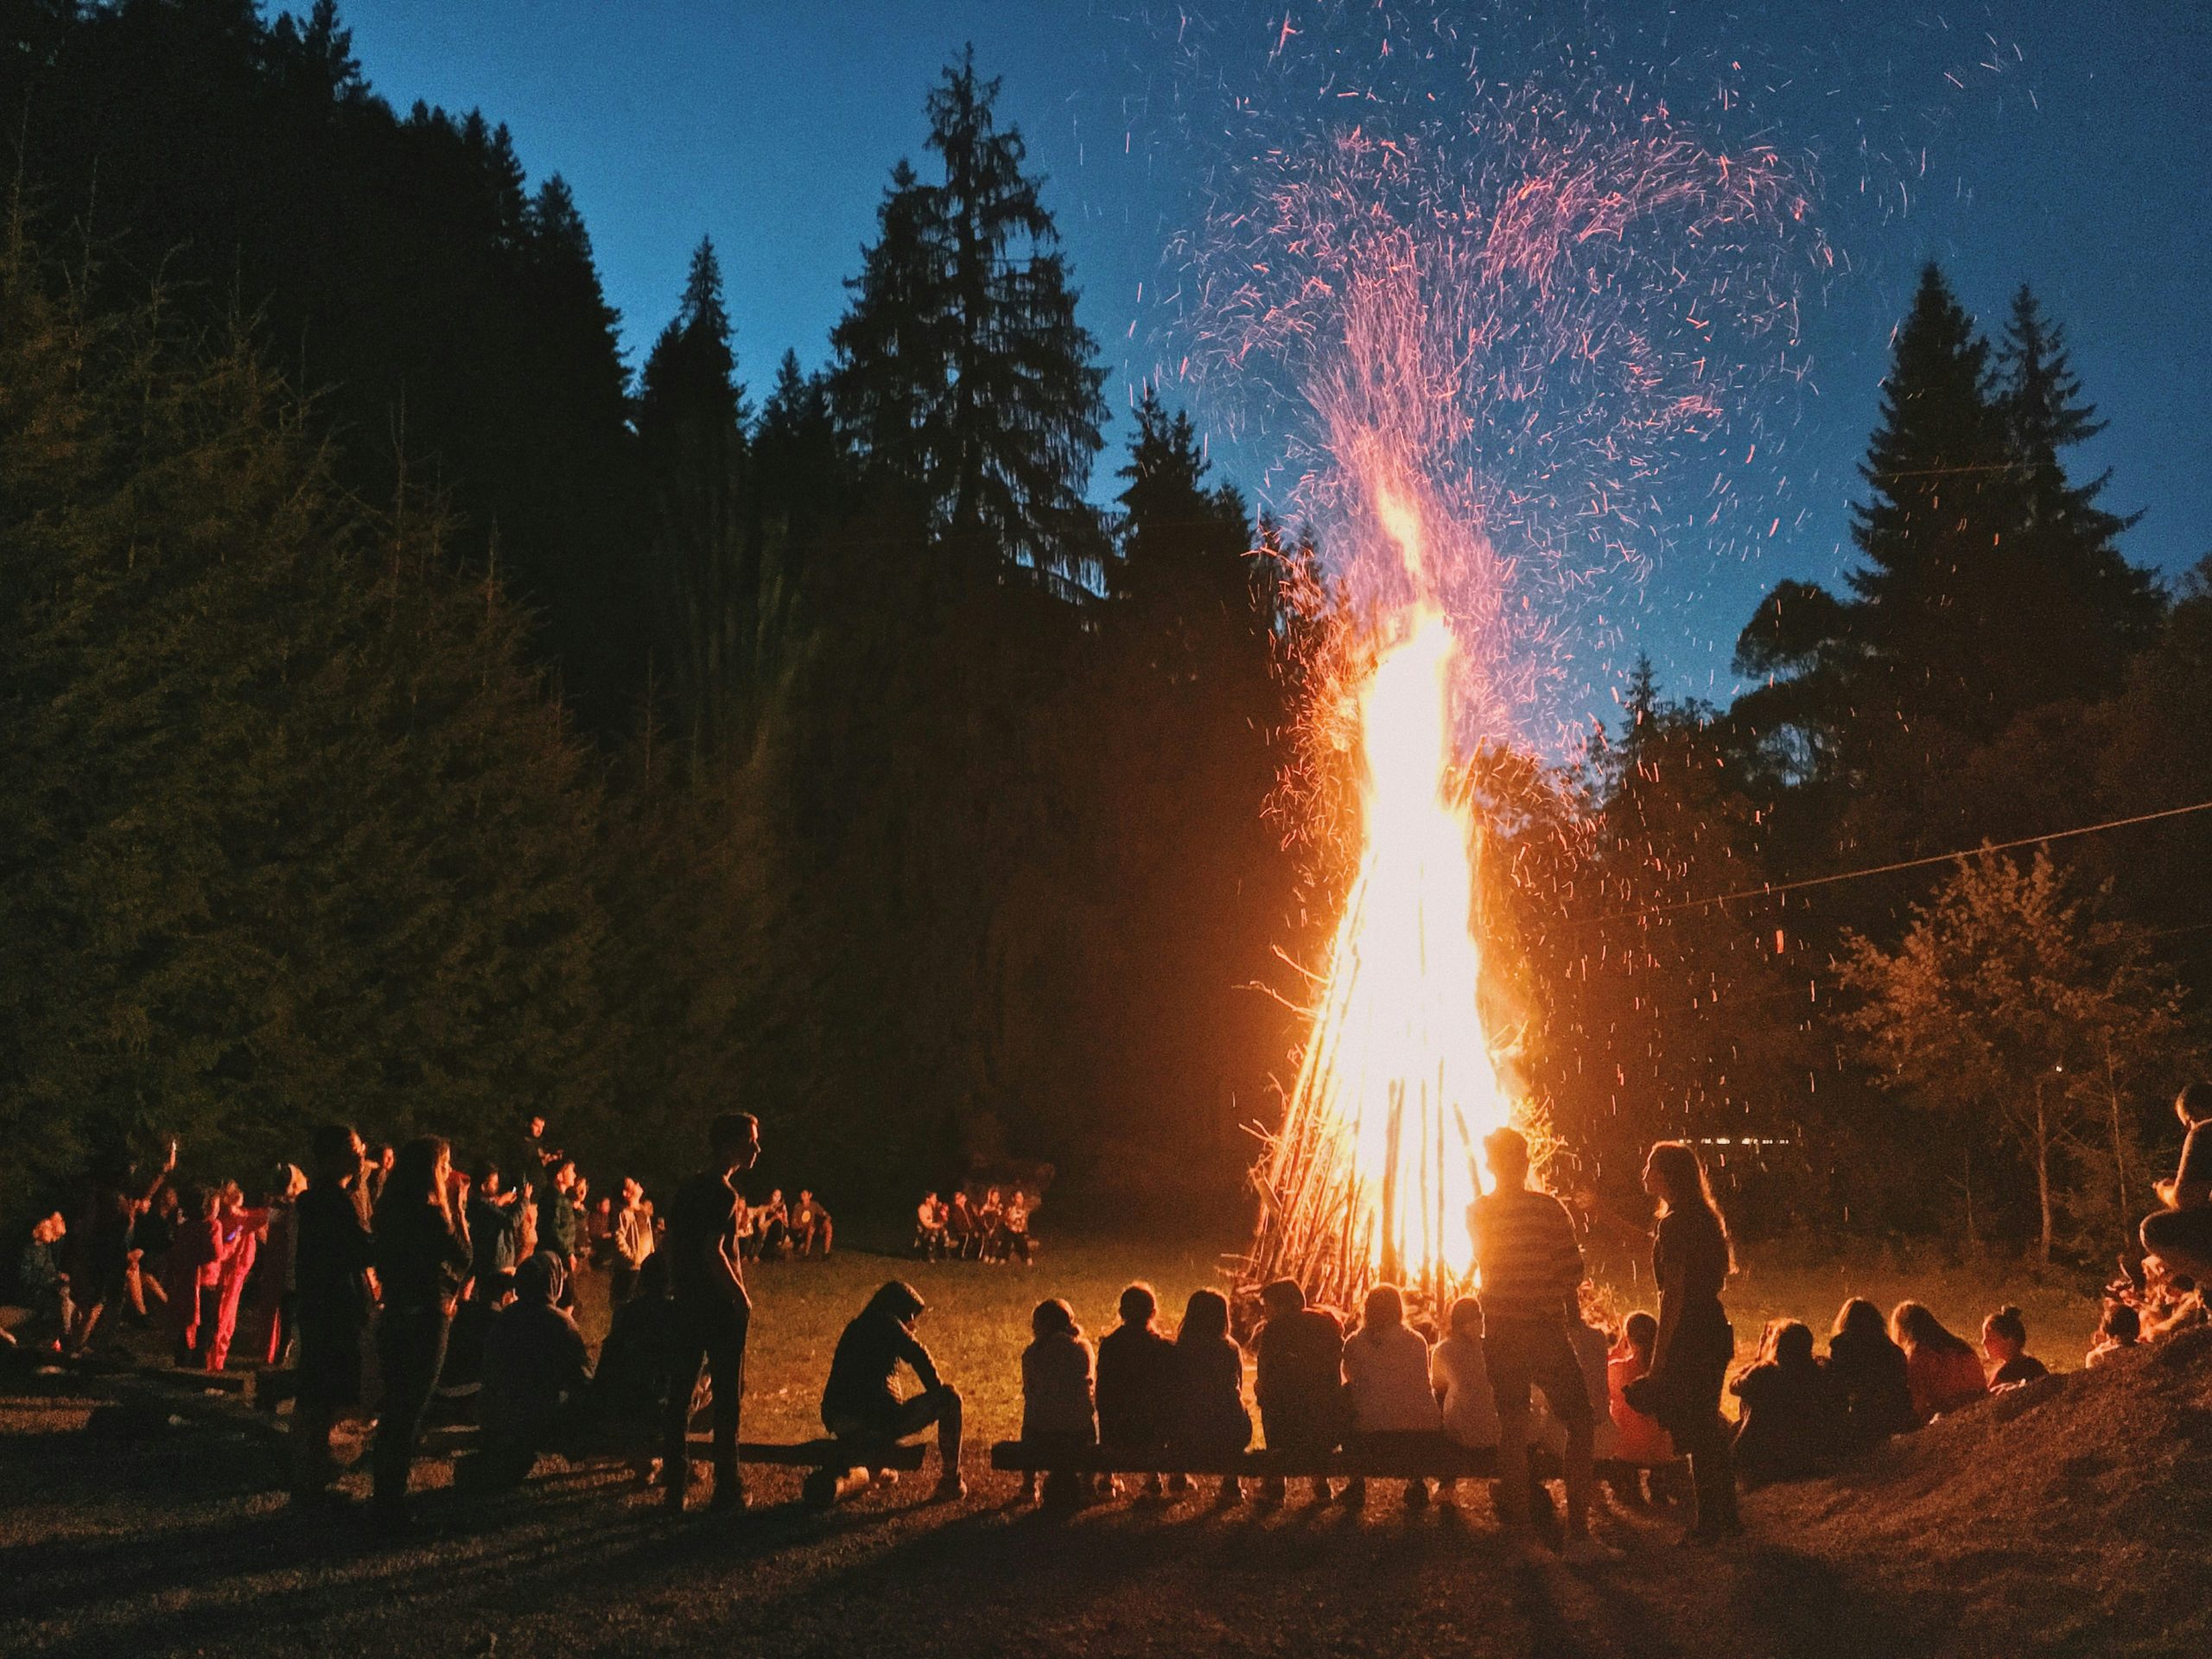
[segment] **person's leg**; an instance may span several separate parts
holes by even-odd
[[[448,1322],[436,1309],[386,1310],[379,1333],[379,1352],[385,1371],[385,1389],[373,1456],[373,1494],[377,1509],[388,1522],[404,1518],[413,1454],[442,1362]]]
[[[680,1512],[683,1506],[690,1475],[689,1432],[695,1392],[708,1346],[699,1330],[697,1315],[692,1309],[679,1306],[671,1322],[671,1368],[664,1432],[663,1475],[665,1503],[670,1509]]]
[[[289,1434],[292,1470],[292,1493],[296,1501],[316,1498],[327,1491],[335,1472],[330,1452],[330,1439],[337,1413],[330,1406],[296,1398]]]
[[[713,1381],[715,1505],[725,1508],[742,1505],[745,1496],[738,1455],[744,1382],[744,1363],[750,1316],[745,1307],[733,1306],[723,1311],[716,1323],[715,1340],[708,1356]]]
[[[2145,1218],[2139,1230],[2145,1253],[2158,1257],[2171,1274],[2191,1276],[2201,1283],[2212,1281],[2212,1207],[2200,1206],[2189,1209],[2160,1211]]]

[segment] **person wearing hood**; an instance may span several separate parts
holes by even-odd
[[[539,1452],[557,1444],[591,1381],[591,1364],[587,1344],[570,1313],[559,1305],[567,1280],[566,1264],[552,1251],[540,1250],[515,1270],[515,1302],[493,1317],[486,1341],[479,1406],[483,1483],[491,1487],[513,1487],[526,1478]]]

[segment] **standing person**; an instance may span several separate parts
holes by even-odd
[[[234,1181],[225,1188],[223,1219],[226,1248],[218,1276],[218,1308],[213,1331],[206,1342],[206,1370],[215,1373],[226,1369],[247,1281],[258,1255],[272,1211],[267,1205],[250,1210],[244,1205],[244,1194]]]
[[[292,1428],[292,1501],[302,1504],[325,1499],[333,1474],[328,1440],[337,1415],[360,1402],[362,1340],[373,1300],[370,1281],[375,1252],[365,1217],[364,1147],[351,1126],[327,1123],[316,1129],[311,1145],[312,1179],[297,1204],[298,1355]]]
[[[1719,1409],[1722,1389],[1733,1354],[1733,1335],[1719,1299],[1733,1266],[1732,1246],[1696,1151],[1684,1141],[1662,1141],[1650,1148],[1643,1184],[1661,1206],[1653,1255],[1654,1276],[1662,1297],[1651,1370],[1637,1385],[1630,1404],[1652,1410],[1690,1465],[1697,1516],[1688,1535],[1694,1541],[1711,1541],[1741,1533],[1727,1425]]]
[[[456,1299],[469,1274],[472,1253],[464,1217],[468,1177],[453,1168],[449,1144],[439,1136],[423,1136],[410,1141],[395,1158],[374,1211],[375,1262],[385,1301],[377,1338],[384,1389],[373,1455],[375,1504],[380,1525],[397,1532],[409,1524],[408,1485],[413,1454],[442,1366]]]
[[[1988,1385],[1980,1358],[1971,1344],[1943,1325],[1931,1310],[1914,1300],[1900,1302],[1891,1314],[1891,1337],[1904,1353],[1914,1414],[1919,1424],[1974,1403],[1987,1395]]]
[[[1095,1355],[1066,1302],[1054,1298],[1041,1303],[1032,1313],[1033,1341],[1021,1355],[1023,1408],[1020,1440],[1033,1452],[1087,1453],[1096,1446],[1098,1438],[1094,1393]],[[1077,1501],[1086,1479],[1063,1471],[1049,1475],[1044,1490],[1046,1502],[1058,1507]],[[1036,1473],[1026,1475],[1020,1501],[1032,1502],[1037,1495]]]
[[[1156,1325],[1157,1299],[1148,1284],[1140,1282],[1126,1287],[1119,1300],[1120,1324],[1100,1340],[1097,1355],[1096,1400],[1102,1449],[1123,1459],[1158,1456],[1164,1464],[1178,1365],[1174,1344]],[[1161,1477],[1156,1472],[1148,1477],[1147,1491],[1154,1497],[1163,1493]]]
[[[563,1288],[576,1269],[579,1227],[574,1194],[578,1181],[574,1159],[557,1155],[547,1167],[547,1186],[540,1192],[537,1207],[537,1249],[553,1253],[563,1268]]]
[[[1364,1300],[1361,1326],[1344,1342],[1342,1365],[1351,1422],[1348,1443],[1370,1452],[1432,1440],[1442,1427],[1440,1408],[1431,1384],[1430,1350],[1421,1335],[1405,1325],[1402,1294],[1396,1286],[1386,1283],[1370,1287]],[[1426,1507],[1431,1497],[1426,1477],[1408,1478],[1404,1497],[1408,1508]],[[1364,1477],[1354,1477],[1342,1496],[1347,1507],[1363,1507],[1366,1495]]]
[[[2144,1251],[2164,1263],[2169,1274],[2190,1277],[2201,1283],[2212,1283],[2212,1083],[2198,1082],[2187,1085],[2177,1097],[2174,1109],[2186,1132],[2177,1173],[2171,1180],[2158,1183],[2155,1190],[2163,1207],[2142,1222],[2139,1233]]]
[[[380,1201],[383,1192],[396,1165],[397,1151],[390,1143],[381,1143],[371,1149],[365,1174],[365,1190],[372,1213]]]
[[[223,1192],[194,1189],[188,1205],[189,1218],[179,1229],[169,1255],[167,1294],[170,1321],[175,1335],[174,1363],[180,1368],[193,1366],[207,1369],[220,1312],[222,1266],[233,1247],[233,1236],[225,1225]]]
[[[69,1357],[80,1357],[87,1351],[106,1309],[126,1303],[132,1266],[132,1231],[135,1222],[149,1206],[176,1166],[178,1147],[172,1139],[161,1170],[149,1181],[141,1181],[127,1159],[113,1172],[95,1180],[86,1224],[79,1230],[80,1254],[71,1280],[76,1289],[73,1327],[66,1345]]]
[[[1470,1224],[1483,1290],[1485,1354],[1499,1421],[1498,1475],[1507,1526],[1523,1534],[1530,1524],[1527,1447],[1533,1389],[1541,1389],[1552,1417],[1565,1431],[1567,1530],[1561,1559],[1578,1563],[1613,1560],[1618,1554],[1589,1535],[1588,1518],[1594,1491],[1592,1408],[1584,1375],[1568,1332],[1567,1314],[1584,1277],[1584,1264],[1567,1211],[1552,1193],[1529,1185],[1530,1157],[1525,1136],[1510,1128],[1499,1128],[1482,1142],[1494,1189],[1470,1205]]]
[[[1893,1435],[1910,1433],[1917,1427],[1904,1352],[1891,1338],[1878,1307],[1863,1298],[1851,1298],[1840,1307],[1832,1327],[1827,1370],[1843,1410],[1847,1428],[1855,1446],[1864,1448]]]
[[[486,1160],[476,1166],[466,1210],[472,1250],[472,1300],[482,1300],[497,1276],[513,1274],[519,1263],[519,1205],[516,1194],[507,1187],[503,1169]]]
[[[1295,1281],[1282,1279],[1269,1283],[1261,1293],[1265,1319],[1257,1341],[1255,1391],[1268,1450],[1297,1457],[1324,1457],[1337,1446],[1344,1430],[1341,1364],[1344,1338],[1341,1320],[1332,1310],[1307,1304],[1302,1287]],[[1272,1474],[1262,1485],[1261,1502],[1279,1504],[1284,1498],[1283,1477]],[[1316,1476],[1313,1480],[1316,1500],[1326,1503],[1332,1496],[1326,1477]]]
[[[1243,1452],[1250,1444],[1253,1423],[1243,1401],[1243,1355],[1230,1332],[1230,1308],[1226,1299],[1217,1291],[1201,1288],[1190,1295],[1174,1340],[1177,1373],[1168,1427],[1170,1444],[1179,1455],[1207,1461]],[[1236,1475],[1224,1475],[1217,1495],[1224,1508],[1243,1502],[1243,1489]]]
[[[760,1148],[758,1119],[743,1112],[717,1116],[709,1129],[710,1164],[680,1185],[670,1207],[666,1245],[674,1301],[671,1323],[673,1342],[664,1455],[664,1503],[680,1515],[686,1499],[690,1471],[688,1437],[692,1398],[703,1361],[711,1379],[713,1395],[713,1508],[725,1511],[744,1508],[746,1497],[738,1461],[744,1362],[751,1310],[739,1251],[737,1177],[756,1161]]]
[[[624,1178],[620,1191],[620,1205],[613,1216],[609,1294],[611,1306],[618,1306],[630,1300],[645,1261],[656,1248],[650,1211],[645,1207],[643,1186],[633,1179]]]
[[[264,1319],[265,1336],[259,1353],[265,1364],[279,1365],[294,1339],[296,1314],[296,1205],[308,1183],[304,1173],[287,1161],[277,1165],[270,1187],[261,1287],[257,1293],[257,1306]]]
[[[940,1475],[931,1501],[950,1503],[964,1497],[967,1491],[960,1469],[963,1404],[957,1389],[943,1381],[912,1328],[926,1306],[913,1287],[898,1281],[882,1285],[843,1332],[836,1350],[822,1400],[821,1418],[832,1436],[870,1445],[898,1441],[937,1425]],[[919,1393],[901,1399],[892,1385],[899,1363],[908,1364],[921,1385]]]

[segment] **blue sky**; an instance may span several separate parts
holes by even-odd
[[[1758,7],[1412,6],[1389,0],[1418,25],[1478,44],[1541,36],[1550,57],[1648,77],[1684,111],[1732,86],[1736,129],[1758,131],[1818,168],[1820,219],[1843,264],[1806,297],[1812,377],[1748,492],[1769,493],[1789,529],[1775,539],[1675,540],[1658,552],[1622,648],[1585,664],[1592,705],[1636,649],[1650,652],[1669,690],[1726,699],[1732,640],[1759,594],[1786,575],[1833,580],[1849,557],[1846,516],[1894,323],[1925,258],[1942,262],[1968,305],[1993,329],[2018,283],[2029,280],[2071,333],[2078,369],[2111,426],[2079,462],[2114,471],[2108,504],[2145,515],[2125,543],[2134,559],[2177,575],[2212,546],[2212,11],[2198,0],[2145,0],[2115,9],[2060,0],[1968,8],[1792,0]],[[922,99],[943,63],[971,40],[1043,172],[1119,410],[1138,379],[1174,369],[1186,346],[1160,302],[1179,278],[1162,251],[1235,177],[1228,99],[1253,90],[1287,13],[1282,0],[1181,7],[1072,0],[352,0],[342,10],[371,85],[402,107],[419,98],[506,122],[533,179],[557,170],[575,188],[634,363],[673,307],[697,238],[710,233],[721,254],[743,373],[758,392],[786,346],[818,364],[893,162],[920,152]],[[1376,11],[1367,0],[1288,6],[1307,39],[1368,39]],[[1270,456],[1252,443],[1215,449],[1225,473],[1264,496]],[[1193,73],[1191,45],[1202,39],[1207,72]]]

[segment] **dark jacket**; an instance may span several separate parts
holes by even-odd
[[[1123,1324],[1107,1334],[1098,1344],[1096,1395],[1102,1446],[1123,1449],[1165,1447],[1169,1439],[1179,1377],[1179,1363],[1174,1343],[1154,1329]]]

